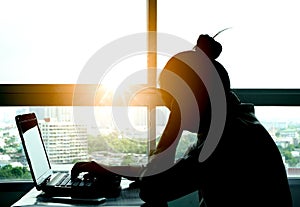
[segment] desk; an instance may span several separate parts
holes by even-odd
[[[102,204],[95,205],[91,204],[72,204],[53,202],[46,202],[42,201],[37,198],[41,193],[41,191],[37,191],[36,188],[31,189],[31,190],[18,201],[14,204],[13,203],[12,207],[24,207],[37,206],[46,207],[44,206],[53,207],[78,207],[76,206],[84,207],[107,206],[132,207],[137,207],[141,206],[144,202],[139,198],[139,190],[137,189],[129,189],[127,185],[129,183],[125,181],[127,180],[122,180],[121,184],[122,188],[121,195],[117,198],[112,198],[108,199]]]

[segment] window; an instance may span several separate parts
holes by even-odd
[[[255,109],[256,114],[260,121],[264,126],[273,138],[280,151],[282,155],[283,160],[290,176],[300,176],[299,170],[300,166],[300,121],[298,116],[300,108],[295,106],[280,106],[257,106]]]
[[[10,178],[21,179],[28,178],[28,170],[22,169],[28,167],[26,161],[25,154],[21,146],[21,142],[14,120],[15,115],[34,112],[37,116],[44,143],[48,154],[49,159],[54,170],[59,170],[63,168],[68,169],[77,161],[83,161],[94,160],[100,163],[110,165],[145,165],[147,162],[147,139],[148,135],[147,124],[147,107],[130,107],[128,111],[131,125],[115,124],[113,109],[119,111],[123,108],[114,109],[108,106],[97,107],[94,109],[96,120],[87,124],[86,119],[84,122],[74,121],[73,111],[74,107],[69,106],[61,107],[2,107],[0,121],[1,122],[0,133],[1,140],[0,145],[1,158],[0,162],[1,166],[0,175],[2,179]],[[16,174],[16,170],[8,171],[5,166],[10,164],[12,168],[20,169]],[[127,128],[127,126],[132,126],[135,128]]]
[[[300,47],[300,41],[297,35],[299,32],[298,28],[294,26],[299,18],[299,14],[296,10],[296,2],[272,1],[262,1],[240,2],[232,0],[226,1],[217,0],[209,1],[203,1],[193,0],[186,4],[178,1],[165,0],[163,1],[158,1],[157,9],[158,21],[157,30],[162,33],[175,34],[189,43],[184,49],[189,50],[195,45],[199,34],[205,33],[212,36],[222,29],[230,28],[219,35],[215,38],[223,44],[223,51],[218,59],[225,67],[229,73],[232,89],[233,87],[243,102],[253,102],[256,106],[256,112],[258,117],[269,131],[273,135],[273,131],[270,131],[269,123],[276,125],[282,124],[283,120],[286,125],[282,128],[276,128],[276,133],[273,137],[282,153],[282,156],[286,164],[289,176],[299,176],[299,160],[297,144],[299,140],[297,132],[288,139],[293,139],[290,146],[282,147],[280,141],[291,128],[296,131],[298,121],[295,116],[300,105],[299,92],[298,70],[299,66],[296,49]],[[169,58],[161,54],[158,58],[158,68],[161,69]],[[163,42],[158,42],[158,46]]]
[[[168,117],[168,110],[160,105],[158,98],[150,91],[147,95],[156,101],[151,102],[145,96],[125,110],[133,131],[129,128],[114,128],[114,118],[101,119],[112,115],[113,94],[125,79],[129,84],[127,89],[138,91],[148,86],[155,86],[159,71],[170,57],[179,51],[191,49],[200,33],[207,33],[213,35],[224,28],[232,27],[216,37],[223,45],[223,51],[219,59],[227,69],[231,78],[232,86],[244,102],[251,102],[255,104],[258,117],[273,136],[282,154],[290,176],[299,176],[298,119],[291,119],[300,107],[297,56],[295,50],[300,46],[299,33],[296,27],[299,14],[296,10],[296,2],[272,1],[252,1],[248,3],[233,1],[206,1],[192,0],[187,3],[168,0],[137,0],[127,1],[119,0],[101,1],[93,0],[84,2],[75,0],[58,1],[16,0],[0,2],[0,75],[0,103],[1,107],[0,128],[0,163],[2,169],[10,170],[14,167],[25,166],[24,159],[20,161],[16,154],[22,154],[14,125],[14,116],[19,113],[34,111],[40,114],[41,126],[48,150],[56,169],[60,170],[62,165],[71,164],[79,159],[76,155],[82,155],[80,159],[97,159],[114,165],[143,163],[147,162],[147,152],[154,147],[164,128]],[[106,46],[129,35],[153,31],[142,37],[141,44],[147,53],[137,53],[114,60],[102,76],[94,81],[87,79],[79,80],[83,70],[94,55]],[[92,124],[73,122],[73,115],[68,114],[70,110],[85,111],[84,106],[91,106],[90,97],[94,100],[95,92],[97,102],[90,112],[97,120],[92,120]],[[164,53],[162,40],[158,37],[162,32],[180,38],[188,44],[176,45],[172,52]],[[180,157],[188,146],[196,140],[193,134],[184,133],[177,156]],[[79,93],[86,94],[73,106],[73,89],[83,83],[83,88],[79,87]],[[81,138],[73,133],[75,124],[87,143],[78,144]],[[123,97],[119,98],[115,110],[122,109]],[[29,173],[25,171],[19,179],[29,179]],[[63,151],[68,142],[74,151]],[[73,141],[64,139],[67,132]],[[100,86],[96,89],[86,84],[95,84]],[[286,113],[278,113],[283,106]],[[54,135],[61,137],[57,140],[53,140]],[[138,77],[130,80],[131,75]],[[269,117],[276,113],[278,117]],[[150,144],[145,143],[151,137]],[[284,118],[285,127],[281,124]],[[98,128],[101,124],[101,134]]]
[[[130,54],[113,62],[97,82],[93,81],[93,84],[99,85],[99,91],[104,94],[94,111],[99,118],[96,123],[89,124],[74,122],[72,100],[74,85],[79,82],[78,78],[86,65],[93,55],[118,39],[133,34],[147,32],[146,1],[134,0],[129,2],[120,0],[116,0],[101,2],[94,0],[86,2],[69,0],[63,1],[42,1],[30,0],[25,2],[17,0],[12,2],[0,1],[0,69],[1,98],[0,137],[0,162],[1,172],[0,179],[27,179],[31,177],[23,167],[26,166],[26,162],[15,125],[14,118],[18,113],[35,112],[38,116],[46,147],[54,169],[60,170],[79,160],[97,159],[102,156],[107,157],[113,153],[118,152],[113,159],[113,165],[139,163],[145,163],[147,148],[144,140],[148,137],[147,126],[147,120],[140,120],[146,116],[138,117],[148,112],[144,106],[133,107],[129,111],[132,125],[142,131],[143,135],[133,134],[126,136],[124,129],[115,129],[112,119],[107,118],[111,111],[110,107],[113,93],[124,79],[142,69],[140,78],[130,82],[130,87],[147,83],[147,52],[147,40],[145,34],[140,41],[145,53]],[[99,146],[102,152],[98,152],[94,146]],[[17,175],[11,174],[12,171],[18,171]],[[88,85],[89,81],[79,83]],[[97,127],[101,128],[101,135],[100,133]],[[91,76],[100,74],[90,74]]]
[[[225,67],[228,70],[233,88],[299,88],[299,83],[298,79],[299,73],[298,49],[300,45],[299,37],[300,31],[296,26],[300,15],[297,11],[296,1],[275,1],[267,0],[261,1],[257,0],[249,2],[230,0],[225,1],[219,0],[206,1],[202,0],[192,0],[184,4],[180,1],[164,0],[158,2],[158,32],[162,32],[176,35],[194,44],[196,43],[199,34],[206,33],[213,36],[219,31],[225,28],[230,28],[215,38],[223,44],[223,51],[218,59]]]
[[[6,70],[1,70],[0,83],[5,84],[19,84],[21,83],[32,84],[42,83],[40,84],[76,83],[79,75],[85,65],[92,55],[109,43],[121,37],[131,34],[141,32],[146,32],[146,2],[137,0],[129,1],[113,0],[104,2],[95,0],[85,2],[77,0],[53,1],[41,1],[35,0],[23,1],[18,0],[14,1],[0,1],[0,26],[1,30],[0,43],[0,57],[1,55],[0,67]]]

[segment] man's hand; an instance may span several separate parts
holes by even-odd
[[[90,174],[90,175],[101,176],[115,175],[116,174],[108,170],[104,167],[103,167],[99,164],[93,161],[89,162],[77,162],[73,167],[71,171],[71,177],[73,181],[81,172],[86,172]]]

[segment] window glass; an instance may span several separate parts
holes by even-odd
[[[37,116],[44,142],[52,167],[55,171],[66,170],[70,169],[75,162],[93,160],[103,164],[116,166],[123,165],[144,165],[148,162],[147,151],[147,140],[148,132],[147,127],[148,123],[147,118],[147,107],[129,107],[126,111],[130,125],[125,125],[121,122],[115,121],[117,117],[115,113],[120,113],[123,107],[115,108],[109,107],[97,107],[93,108],[95,116],[85,122],[76,120],[73,107],[2,107],[0,115],[0,179],[30,179],[29,169],[27,163],[15,122],[14,117],[19,114],[34,112]]]
[[[180,139],[176,150],[175,159],[177,160],[183,157],[191,146],[196,143],[197,139],[197,134],[189,132],[190,131],[184,131],[182,134]],[[170,112],[168,108],[160,106],[161,107],[156,107],[156,143],[158,143],[162,135],[167,124]]]
[[[288,176],[300,177],[300,121],[299,117],[300,109],[299,107],[280,107],[260,106],[256,106],[255,111],[256,115],[260,121],[264,126],[273,138],[280,151],[288,173]]]
[[[267,106],[255,106],[255,113],[257,117],[272,137],[274,141],[279,149],[289,177],[300,177],[300,120],[298,115],[300,114],[300,107],[285,107],[273,106],[275,107]],[[180,159],[185,154],[189,147],[193,145],[197,140],[197,136],[195,133],[191,133],[187,131],[184,131],[179,142],[176,153],[176,159]],[[157,141],[159,141],[164,128],[167,122],[169,111],[164,107],[157,107],[156,113],[158,117],[156,121],[157,129]]]
[[[300,64],[298,58],[300,43],[299,35],[300,31],[296,26],[300,17],[298,10],[297,1],[276,1],[266,0],[262,1],[256,0],[247,2],[234,0],[225,1],[221,0],[213,0],[209,1],[199,0],[192,0],[187,3],[179,1],[168,0],[158,1],[158,31],[175,35],[188,41],[195,45],[199,34],[208,34],[212,36],[222,29],[232,27],[220,34],[216,38],[223,46],[223,51],[218,59],[225,67],[228,70],[233,88],[299,88],[299,80],[298,82]],[[164,61],[159,67],[163,67]]]
[[[122,37],[132,34],[146,31],[146,1],[135,0],[127,1],[119,0],[101,1],[95,0],[83,1],[77,0],[51,1],[27,0],[29,1],[14,0],[12,1],[0,1],[0,83],[65,83],[76,83],[80,73],[88,61],[97,51],[102,49],[106,45]],[[146,60],[142,65],[139,63],[130,67],[130,70],[146,69]],[[122,71],[129,69],[122,64]],[[123,62],[111,63],[117,65]]]
[[[110,107],[101,107],[95,108],[95,122],[80,123],[73,120],[73,109],[70,107],[1,107],[0,127],[0,179],[31,179],[28,168],[17,129],[14,120],[15,115],[30,112],[35,112],[38,118],[44,141],[52,166],[54,170],[63,170],[70,169],[73,164],[78,161],[86,161],[92,159],[104,164],[113,165],[138,165],[147,163],[147,138],[148,134],[147,107],[129,107],[127,111],[130,124],[129,127],[115,120],[114,114],[113,110],[121,110]],[[297,116],[300,112],[300,107],[285,107],[255,106],[255,112],[258,118],[273,138],[280,151],[288,173],[289,177],[300,177],[300,120]],[[157,107],[156,112],[156,139],[159,141],[168,120],[169,111],[164,107]],[[182,137],[177,148],[176,159],[181,158],[190,146],[196,142],[196,134],[185,131],[182,135]]]

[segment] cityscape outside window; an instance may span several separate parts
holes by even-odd
[[[24,113],[35,112],[39,120],[39,124],[50,161],[56,171],[69,169],[75,162],[80,161],[95,160],[101,163],[111,165],[145,165],[148,159],[147,152],[147,111],[146,107],[131,107],[129,111],[129,118],[133,125],[139,133],[133,134],[125,129],[116,128],[111,113],[111,107],[100,107],[96,110],[100,117],[97,121],[97,126],[89,125],[78,125],[73,121],[72,107],[2,107],[0,121],[0,179],[31,179],[19,136],[14,120],[15,115]],[[300,177],[300,120],[295,116],[299,113],[300,107],[256,107],[255,110],[258,117],[267,130],[272,136],[282,155],[282,158],[286,166],[287,172],[290,177]],[[157,107],[156,112],[157,116],[156,123],[156,138],[158,140],[166,124],[169,111],[164,107]],[[177,149],[177,159],[181,158],[190,145],[196,141],[196,135],[192,133],[184,132]]]

